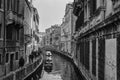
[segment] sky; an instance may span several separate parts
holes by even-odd
[[[73,2],[73,0],[33,0],[33,4],[35,8],[36,7],[38,11],[40,19],[39,27],[39,31],[41,32],[45,32],[45,28],[46,29],[50,27],[52,26],[50,25],[61,24],[62,22],[62,18],[64,17],[66,4],[70,2]]]

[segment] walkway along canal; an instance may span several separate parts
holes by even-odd
[[[36,67],[38,68],[36,68],[23,79],[24,80],[39,80],[37,79],[41,78],[41,76],[43,65],[43,56],[42,59],[38,66]]]

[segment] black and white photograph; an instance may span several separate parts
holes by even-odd
[[[0,0],[0,80],[120,80],[120,0]]]

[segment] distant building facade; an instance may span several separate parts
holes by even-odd
[[[58,25],[53,25],[52,27],[51,25],[52,31],[52,46],[56,48],[56,49],[60,49],[60,45],[61,33],[61,27]]]
[[[45,45],[50,45],[51,43],[51,37],[50,32],[51,34],[51,28],[49,28],[45,30],[45,34],[46,32],[45,37]]]
[[[43,42],[42,38],[43,39],[45,35],[45,32],[40,32],[38,33],[39,39],[39,45],[40,47],[44,46],[45,42],[44,43],[45,39]]]
[[[50,27],[51,28],[46,29],[45,39],[45,41],[46,39],[45,44],[48,45],[52,46],[58,49],[60,48],[60,41],[61,37],[60,39],[61,35],[61,27],[58,25],[54,25]]]
[[[72,40],[72,37],[74,33],[75,29],[75,27],[74,29],[76,18],[77,20],[76,16],[73,15],[73,4],[72,3],[68,3],[66,6],[65,14],[63,20],[62,24],[61,25],[61,47],[62,45],[61,50],[68,52],[73,56],[72,52],[73,54],[72,50],[73,52],[72,48],[74,47],[71,47],[75,45],[74,44]]]

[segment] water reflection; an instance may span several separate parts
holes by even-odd
[[[44,70],[49,73],[52,71],[53,66],[52,53],[49,51],[47,51],[44,57],[45,61],[44,59]]]
[[[60,75],[60,74],[55,73],[57,74],[52,73],[48,73],[44,71],[44,75],[43,76],[40,80],[62,80],[61,76]]]
[[[43,77],[39,80],[79,80],[78,77],[77,77],[73,67],[73,65],[71,65],[71,63],[65,59],[55,54],[51,54],[53,55],[51,57],[53,58],[49,60],[51,60],[49,64],[49,61],[45,60],[45,61],[44,64],[45,62],[44,67],[44,72]],[[50,64],[52,61],[52,65]]]

